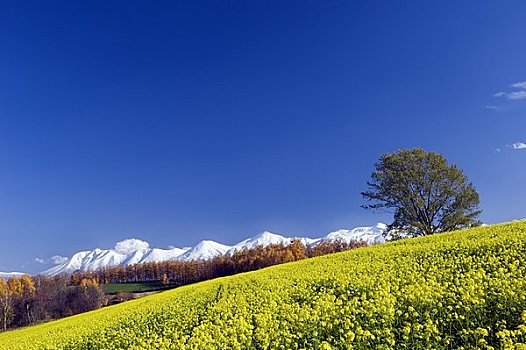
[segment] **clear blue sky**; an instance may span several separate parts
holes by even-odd
[[[68,256],[81,249],[108,248],[124,238],[138,237],[158,247],[193,245],[203,238],[231,244],[265,229],[288,235],[321,235],[335,229],[390,221],[390,217],[361,210],[362,192],[377,159],[383,153],[414,146],[440,152],[462,168],[480,192],[484,221],[490,223],[526,217],[526,150],[519,144],[526,141],[526,87],[516,83],[526,81],[526,2],[522,1],[223,1],[127,2],[15,1],[0,6],[0,271],[20,270],[33,271],[43,270],[32,260],[57,254]]]

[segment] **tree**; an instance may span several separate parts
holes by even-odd
[[[372,203],[361,207],[374,210],[381,208],[387,208],[394,209],[394,221],[388,227],[387,231],[394,232],[405,232],[414,236],[420,236],[481,225],[477,218],[481,212],[478,208],[479,202],[479,196],[473,185],[456,165],[449,165],[446,157],[434,152],[427,152],[420,148],[398,150],[393,153],[384,154],[375,165],[375,170],[372,174],[372,180],[368,182],[368,191],[362,192],[362,196]]]
[[[306,248],[304,244],[299,240],[298,239],[294,239],[291,243],[288,248],[292,253],[294,257],[294,260],[299,260],[307,258]]]
[[[11,321],[13,317],[11,301],[11,291],[7,283],[0,277],[0,319],[2,323],[2,328],[5,332],[8,326]]]
[[[165,274],[167,273],[163,274],[162,280],[162,284],[165,286],[170,284],[170,281],[167,274]]]
[[[32,311],[33,304],[35,303],[36,288],[32,279],[29,275],[24,275],[20,278],[21,288],[22,286],[21,304],[26,320],[22,322],[25,325],[31,324],[33,322]]]
[[[2,324],[4,331],[8,329],[7,328],[12,321],[15,315],[14,312],[15,302],[17,298],[19,298],[22,292],[22,285],[19,279],[15,277],[11,277],[6,284],[1,278],[0,281],[0,315],[2,320]]]

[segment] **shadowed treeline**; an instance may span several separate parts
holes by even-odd
[[[38,275],[33,277],[26,275],[11,278],[6,282],[0,278],[0,325],[2,330],[24,326],[65,317],[99,308],[106,304],[106,297],[95,279],[82,279],[77,285],[72,285],[71,276],[65,275],[49,277]]]

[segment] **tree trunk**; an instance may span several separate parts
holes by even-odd
[[[6,294],[4,299],[3,300],[2,310],[3,312],[3,328],[5,332],[7,329],[7,321],[8,303],[7,294]]]
[[[3,307],[3,327],[4,331],[7,331],[7,314],[8,310],[7,305],[7,300],[5,300],[6,304]]]
[[[32,323],[30,309],[30,304],[28,303],[26,303],[26,311],[28,323],[28,325],[31,325]]]

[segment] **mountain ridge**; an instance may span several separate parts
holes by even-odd
[[[6,280],[12,277],[20,277],[24,275],[26,273],[16,272],[0,272],[0,279],[4,279]]]
[[[298,237],[287,237],[268,231],[264,231],[230,246],[211,240],[202,240],[193,247],[180,248],[174,247],[167,249],[156,248],[142,247],[135,249],[130,248],[129,251],[118,251],[114,249],[103,249],[97,248],[90,251],[81,251],[74,254],[66,261],[42,272],[43,275],[52,276],[80,271],[85,271],[120,265],[124,266],[149,262],[176,261],[208,260],[220,255],[231,255],[236,251],[253,248],[257,246],[267,246],[273,244],[287,244],[296,239],[308,246],[314,246],[324,241],[340,240],[347,242],[358,240],[362,240],[370,244],[376,244],[385,242],[382,233],[386,226],[383,222],[372,226],[356,227],[352,229],[342,229],[330,232],[320,238]]]

